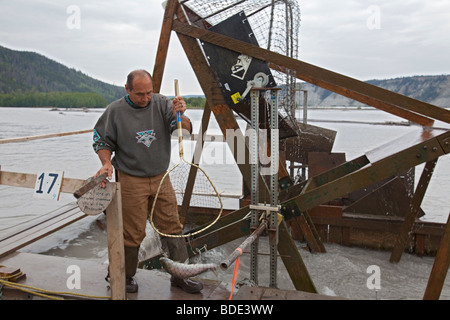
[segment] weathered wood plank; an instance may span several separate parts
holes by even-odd
[[[79,207],[75,207],[70,210],[59,214],[43,222],[24,229],[11,235],[4,237],[0,243],[0,257],[4,257],[11,253],[51,234],[87,216],[77,208]]]
[[[307,242],[311,252],[325,252],[325,248],[323,246],[322,241],[318,241],[317,236],[318,238],[318,233],[316,234],[312,231],[316,229],[315,228],[314,224],[309,225],[311,224],[308,223],[304,214],[299,215],[301,216],[296,217],[296,222],[298,225],[299,229],[300,229],[305,240]]]
[[[123,231],[122,207],[120,183],[116,183],[116,193],[112,201],[106,210],[107,238],[108,244],[109,271],[111,290],[111,298],[114,300],[126,300],[125,264],[124,242]]]
[[[46,139],[50,138],[67,136],[72,135],[88,133],[93,132],[93,131],[94,130],[90,129],[89,130],[85,130],[69,132],[59,133],[45,134],[41,135],[31,136],[12,138],[4,139],[0,139],[0,144],[13,143],[24,142],[41,139]]]
[[[305,211],[332,200],[338,197],[371,185],[376,182],[401,173],[422,163],[434,160],[443,155],[444,152],[437,140],[438,137],[433,137],[418,144],[394,154],[388,153],[386,157],[361,169],[348,174],[324,184],[317,184],[306,191],[297,196],[293,199],[296,203],[301,212]],[[448,131],[441,135],[450,135]]]
[[[437,253],[435,259],[433,266],[427,285],[424,295],[423,300],[438,300],[440,296],[445,279],[447,275],[450,264],[450,216],[449,216],[441,242]]]
[[[189,245],[194,249],[200,249],[206,246],[209,250],[237,239],[249,235],[250,231],[250,224],[248,219],[246,220],[242,220],[231,223],[219,229],[216,229],[212,231],[197,237],[189,241]]]
[[[287,226],[285,221],[283,220],[279,226],[279,234],[278,251],[294,285],[297,290],[308,292],[317,293],[315,286],[312,280],[300,254],[293,240],[288,231]]]
[[[0,185],[4,185],[18,187],[31,188],[35,188],[36,178],[37,180],[37,175],[35,174],[20,173],[4,171],[0,171]],[[85,180],[68,178],[63,178],[61,186],[61,192],[69,193],[73,193],[80,188],[83,184]]]
[[[418,215],[419,210],[426,191],[437,163],[437,159],[426,163],[417,187],[412,199],[411,200],[409,211],[406,215],[390,257],[390,262],[396,263],[400,261],[402,254],[406,247],[414,222]]]
[[[178,0],[167,0],[166,5],[160,36],[152,78],[153,78],[153,89],[155,93],[159,93],[161,88],[168,50],[172,28],[172,24],[176,8],[178,5]]]

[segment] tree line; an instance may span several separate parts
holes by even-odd
[[[185,101],[188,108],[203,108],[206,102],[206,98],[202,97],[191,97],[187,98],[184,98]]]
[[[56,92],[34,92],[16,93],[0,94],[0,107],[47,107],[70,108],[100,108],[104,107],[108,104],[106,98],[99,94],[92,92],[65,92],[60,91]]]
[[[46,107],[69,108],[105,108],[108,104],[107,100],[100,94],[92,92],[65,92],[61,91],[53,92],[34,92],[19,92],[4,94],[0,94],[0,107]],[[190,97],[185,99],[188,108],[203,108],[206,102],[206,98],[202,97]]]

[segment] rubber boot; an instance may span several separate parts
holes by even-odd
[[[138,263],[138,259],[139,247],[125,247],[125,264],[126,286],[126,291],[129,293],[134,293],[138,291],[138,285],[134,278],[135,275],[137,270]]]
[[[168,255],[170,259],[174,261],[183,263],[187,261],[189,257],[186,247],[186,242],[183,238],[163,237],[161,239],[162,248]],[[203,288],[203,283],[190,279],[184,279],[178,278],[171,276],[171,285],[181,288],[184,291],[188,293],[199,293]]]
[[[189,257],[187,251],[186,246],[186,242],[183,238],[165,237],[161,237],[161,243],[163,251],[167,253],[169,258],[174,261],[183,263],[186,262]]]

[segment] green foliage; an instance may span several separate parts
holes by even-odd
[[[185,101],[188,108],[203,108],[206,102],[206,98],[198,96],[199,97],[194,97],[184,98]]]
[[[90,108],[105,107],[107,103],[106,99],[98,93],[88,92],[26,92],[22,93],[0,94],[0,107],[48,107],[71,108]]]

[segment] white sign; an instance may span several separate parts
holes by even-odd
[[[59,200],[59,196],[63,177],[63,171],[59,171],[55,172],[38,172],[35,186],[34,197],[37,198],[55,200]]]

